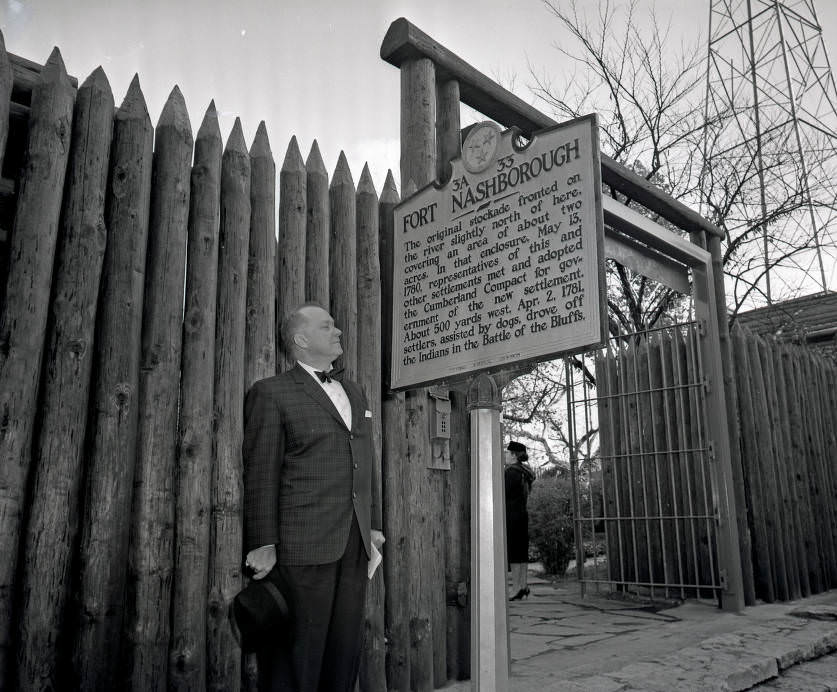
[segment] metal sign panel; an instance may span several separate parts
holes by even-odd
[[[537,133],[526,146],[517,147],[515,130],[501,131],[495,123],[485,122],[472,127],[463,142],[462,157],[453,161],[451,178],[444,185],[430,184],[395,208],[391,389],[403,389],[457,378],[478,371],[498,369],[523,361],[543,360],[604,344],[606,328],[601,178],[596,115],[589,115]]]

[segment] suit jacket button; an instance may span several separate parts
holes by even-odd
[[[354,499],[355,498],[357,497],[357,493],[353,491],[352,495]]]
[[[354,469],[357,469],[358,468],[358,464],[356,463],[353,464]]]
[[[350,440],[353,440],[354,439],[354,435],[352,434],[350,434]]]

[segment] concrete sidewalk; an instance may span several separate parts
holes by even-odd
[[[510,692],[589,692],[745,690],[774,679],[802,662],[823,657],[837,649],[837,590],[793,602],[751,606],[739,615],[721,612],[714,602],[697,601],[654,603],[593,594],[582,599],[577,581],[553,583],[533,577],[530,598],[508,604],[511,635],[512,670]],[[820,665],[815,676],[835,678],[820,680],[815,687],[772,687],[768,689],[837,689],[837,655],[830,664]],[[444,689],[469,692],[472,684],[463,680]]]

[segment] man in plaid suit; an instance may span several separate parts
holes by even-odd
[[[288,585],[293,621],[290,643],[267,640],[257,653],[261,691],[332,692],[353,690],[358,675],[368,563],[374,542],[379,549],[384,539],[379,527],[371,528],[371,483],[373,456],[371,415],[361,388],[354,382],[339,381],[330,373],[333,361],[341,354],[340,332],[327,310],[309,302],[292,311],[282,322],[282,341],[298,363],[288,372],[256,382],[247,394],[245,405],[244,458],[244,505],[246,564],[258,580],[276,568]]]

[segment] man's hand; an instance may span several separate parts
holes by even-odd
[[[374,546],[380,551],[382,546],[385,541],[385,538],[382,532],[378,530],[372,529],[371,532],[371,541]]]
[[[277,560],[275,545],[271,544],[254,549],[247,554],[245,562],[245,566],[249,568],[254,572],[253,577],[256,581],[263,578],[268,574],[275,564]]]

